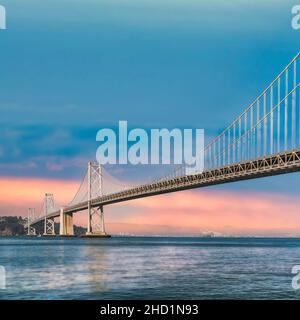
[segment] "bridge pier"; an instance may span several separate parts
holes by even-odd
[[[43,235],[46,236],[55,236],[55,225],[54,218],[51,218],[49,219],[45,217],[44,224],[44,231]]]
[[[103,183],[102,178],[102,169],[101,165],[89,162],[88,165],[88,216],[87,231],[85,237],[111,237],[105,231],[104,216],[103,205],[96,207],[92,207],[92,201],[93,197],[98,196],[103,194],[102,185]]]
[[[27,235],[30,236],[36,236],[36,230],[35,228],[31,226],[31,222],[35,219],[35,209],[33,208],[29,208],[28,210],[27,227]]]
[[[54,236],[55,234],[55,225],[54,218],[49,218],[47,217],[48,215],[54,207],[54,199],[53,194],[47,193],[46,192],[44,199],[44,215],[45,213],[44,222],[44,231],[43,235],[46,236]]]
[[[60,236],[74,236],[73,217],[73,213],[64,213],[64,209],[60,209],[60,233],[59,231]]]
[[[33,227],[29,226],[28,228],[27,235],[30,236],[36,236],[36,229]]]
[[[84,237],[102,237],[104,238],[109,237],[111,236],[106,233],[105,228],[104,217],[104,213],[103,206],[92,208],[89,202],[88,209],[88,226],[86,234]]]

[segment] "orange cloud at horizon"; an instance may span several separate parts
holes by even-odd
[[[120,222],[139,225],[152,225],[180,231],[186,230],[186,233],[199,233],[205,231],[211,231],[229,234],[278,235],[300,235],[300,202],[296,197],[267,193],[232,191],[218,191],[211,189],[207,189],[179,192],[166,195],[152,197],[136,200],[127,204],[130,208],[130,214],[124,217],[118,216]]]
[[[0,177],[0,215],[23,215],[27,214],[27,207],[40,207],[42,204],[44,195],[46,192],[54,194],[55,201],[60,204],[65,204],[71,201],[75,193],[79,186],[79,181],[69,181],[49,179],[34,178],[4,177]]]
[[[198,234],[204,231],[211,231],[229,234],[274,235],[300,235],[300,201],[296,197],[272,193],[232,191],[222,191],[212,188],[178,192],[170,194],[150,197],[113,205],[105,208],[107,228],[109,232],[117,233],[156,234]],[[73,197],[79,186],[79,181],[69,181],[48,179],[5,177],[0,177],[0,215],[26,215],[28,207],[40,208],[45,192],[53,193],[56,201],[62,205],[67,204]],[[82,225],[86,225],[86,214],[75,214],[75,222]]]

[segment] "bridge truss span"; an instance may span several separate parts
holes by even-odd
[[[118,193],[101,197],[93,200],[92,204],[96,206],[101,205],[106,205],[118,202],[125,201],[155,195],[190,189],[213,185],[224,183],[250,179],[298,171],[300,170],[300,149],[298,149],[288,153],[281,153],[266,157],[225,166],[198,174],[184,176],[143,186]]]

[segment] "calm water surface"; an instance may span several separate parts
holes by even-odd
[[[168,299],[300,299],[300,290],[294,290],[291,285],[292,277],[291,270],[293,266],[300,263],[300,239],[224,238],[205,239],[201,238],[127,237],[118,237],[109,239],[84,239],[74,238],[70,239],[20,238],[0,238],[0,264],[6,268],[7,278],[7,290],[0,290],[0,299]]]

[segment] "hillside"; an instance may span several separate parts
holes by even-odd
[[[24,218],[16,216],[4,216],[0,217],[0,236],[19,236],[26,235],[27,231],[26,226],[27,222]],[[74,231],[76,235],[82,234],[82,233],[86,232],[86,229],[82,227],[76,226],[74,226]],[[43,233],[43,229],[42,225],[41,225],[36,228],[38,234],[42,234]],[[55,229],[57,235],[59,232],[59,224],[55,223]]]
[[[25,226],[26,220],[21,217],[12,216],[8,216],[6,217],[0,217],[0,236],[7,236],[20,235],[24,235],[25,233]]]

